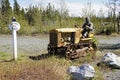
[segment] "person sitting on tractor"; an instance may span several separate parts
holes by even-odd
[[[91,23],[89,18],[87,16],[85,19],[85,22],[82,26],[83,29],[82,34],[83,38],[87,38],[89,34],[89,32],[95,30],[93,28],[93,24]]]

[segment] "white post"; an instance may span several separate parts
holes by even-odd
[[[13,59],[16,60],[17,60],[17,41],[16,30],[14,30],[12,31],[13,43]]]
[[[15,17],[12,17],[12,21],[9,25],[9,29],[12,31],[12,35],[13,39],[12,38],[13,46],[13,59],[16,60],[17,60],[17,33],[16,33],[20,28],[20,24],[17,22],[16,21]]]

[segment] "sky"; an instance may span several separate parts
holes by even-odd
[[[108,10],[107,9],[103,3],[104,3],[103,0],[62,0],[65,1],[66,7],[68,10],[70,15],[73,16],[81,16],[82,15],[82,11],[85,7],[87,5],[88,1],[91,1],[92,9],[96,12],[94,13],[99,13],[99,12],[101,8],[104,14],[106,14],[104,13]],[[56,8],[60,8],[59,7],[60,2],[59,1],[61,0],[17,0],[20,6],[26,8],[30,6],[31,5],[43,5],[41,6],[46,7],[48,3],[49,3],[53,4]],[[11,5],[12,7],[14,2],[13,1],[13,0],[9,0]]]

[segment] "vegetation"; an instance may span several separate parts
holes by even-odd
[[[82,17],[78,17],[70,16],[64,0],[60,0],[60,7],[59,9],[55,8],[55,6],[50,3],[49,2],[46,8],[45,8],[41,5],[43,4],[32,6],[27,7],[29,8],[22,8],[17,1],[18,0],[14,0],[14,4],[13,9],[10,5],[9,0],[2,0],[0,11],[0,34],[9,34],[10,32],[7,26],[11,21],[11,17],[14,16],[16,17],[17,21],[21,24],[21,28],[19,32],[17,33],[22,34],[28,35],[32,34],[47,33],[48,33],[50,29],[54,28],[67,27],[74,27],[75,24],[78,24],[80,27],[83,23],[85,15],[86,16],[90,17],[92,22],[93,22],[94,26],[95,26],[96,34],[106,34],[108,35],[112,33],[113,32],[119,32],[119,29],[120,15],[116,14],[119,13],[117,8],[119,8],[119,0],[108,0],[105,5],[106,5],[108,9],[110,9],[108,13],[108,16],[105,17],[102,9],[100,10],[98,14],[94,12],[96,11],[92,9],[92,4],[90,0],[82,10]],[[114,7],[113,5],[114,3]]]
[[[95,77],[93,80],[103,80],[104,78],[104,77],[103,73],[111,71],[108,67],[102,66],[96,66],[97,62],[92,62],[94,61],[98,61],[102,55],[98,53],[96,54],[96,58],[92,59],[91,60],[91,55],[89,55],[83,58],[81,58],[78,60],[71,61],[69,60],[65,60],[64,58],[60,58],[56,56],[46,57],[41,58],[41,60],[32,60],[29,58],[27,57],[30,55],[26,54],[28,55],[23,54],[19,55],[19,59],[16,61],[12,61],[11,58],[13,57],[8,57],[11,55],[9,54],[8,54],[0,52],[1,55],[4,55],[0,57],[0,79],[3,80],[33,80],[33,79],[36,80],[40,79],[45,80],[72,80],[71,76],[67,74],[67,71],[66,73],[68,67],[72,65],[77,66],[79,66],[85,63],[89,63],[94,66],[96,72]],[[4,57],[4,61],[3,59]]]
[[[24,59],[20,60],[20,59],[17,61],[6,61],[0,62],[0,79],[3,80],[22,80],[20,79],[27,80],[34,80],[32,79],[36,80],[40,79],[45,80],[58,80],[56,79],[63,80],[67,80],[68,76],[67,78],[68,74],[67,76],[65,70],[66,65],[64,65],[65,60],[64,62],[64,60],[62,61],[59,60],[54,58],[49,58],[51,59],[48,59],[40,61],[34,61],[26,59],[22,60]],[[61,67],[62,66],[64,67]]]

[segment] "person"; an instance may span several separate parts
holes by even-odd
[[[90,20],[87,16],[85,19],[85,22],[82,26],[83,29],[82,34],[83,38],[87,38],[89,33],[89,32],[94,30],[93,27],[92,21],[91,23]]]

